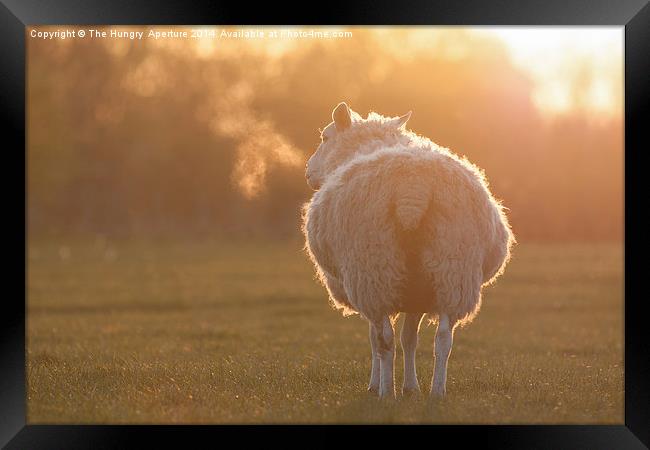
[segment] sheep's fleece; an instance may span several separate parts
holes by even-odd
[[[411,308],[428,313],[433,321],[440,312],[463,324],[470,322],[481,307],[481,287],[493,282],[504,271],[514,239],[503,206],[491,195],[483,172],[467,160],[425,138],[393,125],[394,120],[371,112],[367,119],[357,118],[349,128],[339,134],[338,142],[349,149],[348,156],[329,174],[320,188],[303,208],[303,230],[306,240],[306,250],[316,269],[318,277],[328,291],[331,303],[345,315],[359,313],[372,321],[387,315],[394,319],[399,312]],[[424,303],[409,306],[409,286],[414,283],[424,287]]]

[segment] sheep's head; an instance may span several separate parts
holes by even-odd
[[[402,132],[406,123],[410,117],[411,112],[396,118],[386,118],[374,113],[369,114],[368,118],[364,120],[360,115],[350,109],[346,103],[341,102],[334,109],[332,113],[332,121],[321,132],[321,142],[316,151],[307,162],[306,171],[306,177],[308,185],[315,190],[319,189],[329,174],[342,164],[347,161],[358,152],[364,142],[373,139],[385,139],[387,135],[396,136]]]

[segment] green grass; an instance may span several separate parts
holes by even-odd
[[[357,317],[343,318],[328,306],[324,289],[314,281],[313,271],[298,242],[150,242],[62,241],[30,239],[28,254],[28,423],[37,423],[619,423],[623,423],[623,317],[622,246],[613,244],[519,244],[504,277],[484,292],[483,307],[475,322],[457,331],[449,365],[448,394],[443,401],[429,402],[424,398],[381,402],[365,394],[370,365],[366,323]],[[433,326],[422,326],[417,357],[419,382],[426,393],[432,374]],[[396,386],[401,387],[401,353],[397,351]]]

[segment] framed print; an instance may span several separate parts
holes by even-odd
[[[7,278],[17,293],[7,296],[2,355],[2,444],[9,448],[133,448],[135,435],[151,445],[178,446],[190,439],[213,440],[214,431],[255,436],[273,431],[351,431],[372,425],[373,434],[394,430],[485,442],[496,448],[645,448],[650,444],[647,343],[641,271],[647,221],[642,215],[646,113],[650,6],[631,0],[616,5],[587,1],[489,3],[473,1],[454,6],[442,2],[329,4],[320,14],[205,1],[194,4],[6,1],[2,7],[2,95],[12,213],[7,211],[7,243],[24,265],[9,263]]]

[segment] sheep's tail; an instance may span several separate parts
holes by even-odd
[[[429,191],[423,188],[423,186],[415,180],[411,179],[406,179],[395,185],[395,214],[398,221],[404,230],[413,230],[418,227],[429,206],[431,195]]]

